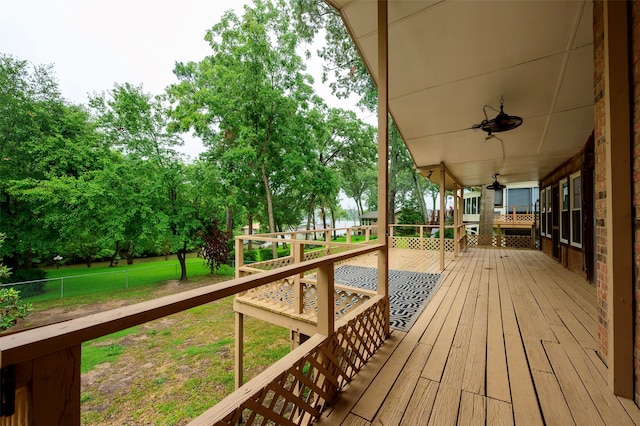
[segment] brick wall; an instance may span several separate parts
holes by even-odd
[[[585,150],[592,152],[593,148],[591,138],[585,142],[585,147],[572,157],[551,172],[540,181],[540,190],[548,186],[557,187],[561,179],[569,177],[573,173],[583,170],[585,166]],[[580,275],[586,279],[587,277],[585,257],[583,249],[572,246],[566,243],[560,243],[561,247],[559,251],[559,261],[564,267]],[[553,245],[551,237],[541,237],[542,245],[542,251],[548,256],[553,257]],[[586,181],[583,177],[583,194],[591,190],[585,187]],[[585,229],[583,233],[591,232],[591,229]],[[586,235],[583,235],[583,241],[587,241]],[[584,215],[589,213],[583,210]],[[559,214],[557,211],[553,214]]]
[[[631,28],[632,32],[631,43],[632,56],[631,61],[632,76],[631,89],[633,96],[632,105],[633,139],[633,202],[635,226],[634,231],[635,298],[636,302],[634,310],[635,317],[634,344],[634,368],[635,390],[635,402],[640,405],[640,312],[637,308],[640,304],[640,188],[640,50],[640,2],[632,2],[631,17]]]
[[[603,4],[601,0],[595,0],[593,7],[594,45],[594,121],[595,165],[595,198],[596,234],[595,238],[596,254],[596,278],[598,309],[598,352],[606,363],[608,350],[607,289],[607,268],[606,255],[607,251],[606,206],[606,143],[604,86],[604,42]]]

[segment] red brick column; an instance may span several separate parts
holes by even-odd
[[[608,349],[607,288],[607,255],[606,202],[606,133],[604,88],[605,90],[604,73],[604,37],[603,4],[601,0],[595,0],[593,7],[594,41],[594,129],[595,151],[595,201],[596,233],[595,237],[596,253],[596,277],[598,312],[598,351],[600,355],[606,362]]]

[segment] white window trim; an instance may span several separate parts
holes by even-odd
[[[540,202],[540,234],[544,237],[549,237],[550,235],[547,228],[547,208],[549,204],[549,188],[548,186],[540,190],[540,197],[542,200],[542,194],[544,194],[544,202]],[[548,232],[542,232],[542,221],[544,221],[544,228]]]
[[[569,176],[570,200],[570,233],[571,245],[578,248],[582,248],[582,242],[578,243],[574,242],[573,233],[574,228],[573,225],[573,212],[579,210],[580,212],[580,218],[582,218],[582,198],[583,188],[581,176],[581,172],[579,171],[574,173]],[[575,177],[580,177],[580,195],[581,197],[580,204],[576,209],[574,206],[574,193],[573,182]],[[582,222],[579,228],[582,232]],[[580,239],[582,241],[583,234]]]
[[[560,228],[559,237],[560,242],[567,244],[569,243],[569,239],[562,238],[564,227],[569,227],[569,238],[571,238],[571,234],[572,230],[571,225],[571,208],[567,205],[567,209],[569,212],[569,218],[568,223],[565,223],[563,219],[563,213],[565,210],[563,207],[563,184],[567,183],[567,189],[569,192],[569,205],[571,204],[571,189],[568,178],[564,177],[566,178],[559,180],[559,206],[560,210],[559,215]]]

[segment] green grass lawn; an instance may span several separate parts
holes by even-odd
[[[122,424],[182,425],[208,409],[234,390],[233,367],[234,326],[233,297],[229,297],[167,317],[82,343],[81,371],[84,376],[81,391],[82,425]],[[55,278],[65,277],[65,299],[59,299],[59,287],[53,286],[54,300],[36,301],[33,305],[36,312],[60,307],[74,309],[90,304],[121,300],[135,303],[153,298],[156,290],[167,291],[163,287],[167,280],[176,279],[177,260],[159,261],[120,265],[116,268],[100,267],[85,268],[71,267],[49,270],[47,276]],[[245,381],[249,380],[289,352],[289,330],[252,318],[245,318]],[[189,286],[214,284],[225,277],[209,278],[210,272],[199,258],[188,259]],[[114,284],[114,277],[122,277],[128,271],[129,289],[125,290],[122,284]],[[216,273],[232,278],[234,269],[226,267]]]
[[[148,262],[140,262],[129,265],[120,265],[116,267],[101,266],[89,268],[67,267],[62,267],[58,269],[51,269],[46,272],[48,280],[45,285],[45,293],[24,299],[28,302],[35,303],[49,300],[108,292],[118,292],[169,280],[179,279],[181,271],[178,261],[174,260],[160,260]],[[189,258],[187,262],[187,278],[202,277],[210,275],[210,271],[202,258]],[[215,274],[220,275],[234,275],[233,268],[224,264]],[[18,291],[21,286],[17,286]]]

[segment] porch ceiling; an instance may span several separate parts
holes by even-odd
[[[500,173],[500,183],[539,180],[581,149],[593,129],[593,66],[592,5],[587,1],[465,1],[389,0],[389,108],[418,169],[428,171],[429,167],[444,162],[450,172],[465,186],[489,184],[494,173]],[[370,0],[326,0],[340,12],[372,76],[377,82],[377,2]],[[493,138],[485,141],[486,132],[470,128],[484,119],[483,105],[499,108],[502,96],[506,114],[521,116],[525,120],[518,129],[495,134],[504,141]],[[487,108],[488,119],[493,119],[497,113]]]

